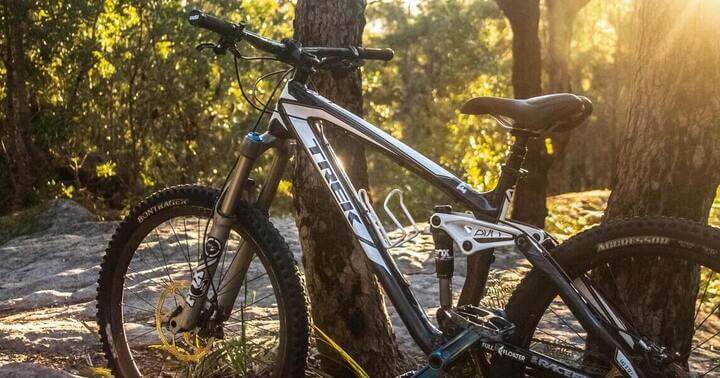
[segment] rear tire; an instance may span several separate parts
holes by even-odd
[[[699,289],[695,299],[695,315],[692,348],[707,341],[689,356],[691,372],[702,373],[714,368],[713,373],[720,371],[720,341],[716,332],[714,338],[707,338],[720,328],[720,318],[717,314],[720,304],[720,296],[716,291],[720,274],[720,229],[682,219],[658,217],[617,220],[591,229],[575,236],[550,252],[570,277],[574,279],[595,269],[617,266],[633,259],[651,258],[671,262],[694,264],[700,267]],[[507,316],[516,326],[515,332],[510,336],[508,342],[521,347],[536,350],[562,360],[563,353],[567,353],[565,364],[586,352],[585,345],[586,333],[559,298],[553,284],[547,280],[542,272],[533,269],[525,277],[513,293],[506,307]],[[531,372],[520,364],[494,357],[492,367],[495,376],[536,376],[536,372]],[[559,356],[552,355],[554,349]],[[622,306],[620,310],[628,313]]]
[[[152,195],[136,206],[120,225],[113,236],[102,262],[98,283],[97,308],[97,318],[100,336],[109,367],[115,376],[131,377],[156,374],[157,366],[151,366],[146,370],[141,370],[136,363],[139,355],[154,354],[154,365],[161,364],[160,373],[165,373],[163,366],[173,357],[151,345],[133,350],[127,340],[123,316],[124,307],[130,305],[123,303],[123,291],[138,286],[132,278],[126,284],[126,278],[138,272],[128,270],[139,247],[155,228],[167,224],[173,225],[172,220],[187,217],[209,220],[220,193],[217,189],[195,186],[179,186],[163,190]],[[266,272],[259,277],[269,282],[270,290],[278,302],[267,307],[278,319],[278,342],[271,347],[271,354],[278,359],[270,361],[273,376],[299,377],[304,375],[308,350],[309,326],[309,307],[302,277],[287,244],[265,215],[243,201],[235,211],[236,222],[231,229],[245,241],[250,242],[256,252],[253,261],[259,257],[258,265]],[[141,289],[143,294],[149,292],[148,299],[143,299],[150,309],[156,302],[152,294],[162,290],[162,283],[190,280],[190,265],[195,266],[197,260],[192,255],[182,273],[176,272],[178,264],[170,265],[165,261],[164,269],[173,273],[157,278],[146,279],[144,274],[138,279],[143,281],[142,285],[157,284],[155,288]],[[198,373],[197,368],[203,361],[199,361],[193,369],[179,375],[227,375],[227,372]],[[183,241],[176,234],[178,249],[191,242],[198,242],[200,238],[190,238],[186,235]],[[242,336],[245,341],[247,319],[242,315],[235,315],[241,317],[237,324],[242,324]],[[243,354],[243,366],[255,366],[257,361]],[[185,249],[189,257],[198,248],[193,244]],[[241,353],[251,353],[255,347],[240,346]],[[133,326],[142,325],[149,329],[153,328],[147,321],[142,322],[136,321]],[[251,306],[256,302],[255,292],[248,294],[246,288],[245,297],[252,297]],[[145,274],[161,271],[161,267],[151,267]],[[173,257],[162,251],[159,255],[164,260]],[[244,279],[245,287],[249,286],[248,273]],[[161,266],[163,261],[155,254],[155,260]],[[175,360],[169,366],[182,365]],[[163,248],[158,234],[158,245]],[[221,291],[223,282],[217,282]],[[241,307],[244,314],[247,307]],[[198,230],[202,229],[198,220]],[[235,371],[230,375],[240,375]],[[268,290],[266,285],[260,289]]]

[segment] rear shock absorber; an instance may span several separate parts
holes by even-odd
[[[439,288],[440,306],[444,309],[448,309],[452,307],[453,300],[452,287],[452,279],[454,272],[454,264],[453,239],[443,230],[436,227],[440,225],[440,218],[434,215],[431,219],[431,232],[435,246],[434,253],[435,258],[436,272],[439,282]],[[452,213],[452,208],[448,205],[438,205],[434,207],[434,213]]]

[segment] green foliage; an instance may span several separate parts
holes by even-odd
[[[39,179],[45,184],[35,190],[40,198],[71,197],[87,204],[101,198],[102,207],[125,209],[146,194],[161,187],[190,181],[218,185],[237,157],[237,145],[258,114],[245,103],[235,82],[231,59],[196,52],[197,43],[214,41],[211,33],[192,27],[185,21],[189,8],[200,8],[234,21],[244,21],[255,31],[278,39],[292,35],[293,2],[280,0],[193,2],[160,0],[92,3],[73,1],[62,2],[38,1],[29,5],[31,21],[24,42],[32,72],[31,90],[37,109],[31,137],[39,150],[46,151],[50,161],[47,176]],[[483,94],[508,95],[510,30],[493,2],[476,0],[432,1],[422,2],[416,10],[409,9],[400,1],[370,3],[367,12],[368,22],[366,44],[393,47],[398,55],[392,63],[372,63],[364,67],[367,117],[418,150],[447,166],[483,190],[492,187],[507,138],[486,120],[460,116],[456,109],[470,96]],[[374,190],[380,195],[397,186],[406,190],[411,207],[427,209],[441,198],[439,193],[383,158],[372,155],[369,162]],[[277,69],[273,64],[243,64],[240,77],[249,84],[262,73]],[[286,181],[279,192],[279,211],[290,211],[290,191]],[[269,95],[270,82],[259,85],[260,97]],[[250,55],[258,53],[247,46],[242,47]]]
[[[545,224],[545,229],[559,239],[564,240],[584,230],[600,223],[603,214],[610,194],[610,190],[596,190],[592,191],[575,193],[568,193],[561,195],[548,198],[547,203],[549,212]]]
[[[493,1],[423,1],[417,9],[409,8],[403,2],[375,3],[367,8],[369,22],[365,44],[372,46],[386,46],[395,49],[396,57],[389,63],[370,62],[364,69],[365,114],[368,119],[430,158],[439,162],[481,190],[492,189],[507,145],[507,135],[485,118],[461,116],[458,111],[463,102],[474,96],[485,95],[508,96],[511,59],[507,52],[511,43],[509,27]],[[406,192],[406,201],[412,209],[429,211],[434,203],[447,201],[438,191],[379,156],[369,155],[369,168],[373,192],[380,197],[397,186]]]
[[[245,103],[236,84],[231,59],[195,51],[197,43],[214,41],[214,34],[189,26],[185,15],[190,8],[199,8],[231,20],[246,22],[251,29],[278,39],[292,35],[293,4],[291,0],[201,1],[168,0],[83,2],[75,0],[56,2],[37,0],[23,3],[31,11],[23,40],[31,73],[29,83],[34,118],[29,137],[35,150],[48,158],[34,191],[37,199],[71,197],[101,211],[106,208],[126,210],[141,197],[164,186],[192,182],[219,185],[234,162],[240,140],[254,122],[258,114]],[[392,62],[368,62],[363,68],[365,115],[367,119],[462,177],[481,191],[494,187],[508,141],[507,133],[485,117],[468,117],[456,111],[469,98],[480,95],[511,96],[511,29],[493,0],[430,0],[419,2],[392,0],[368,3],[365,45],[392,47],[397,55]],[[575,89],[593,99],[596,111],[589,127],[580,130],[568,149],[573,157],[567,169],[578,190],[608,186],[614,157],[612,133],[622,111],[621,83],[627,67],[618,67],[617,60],[625,54],[622,31],[627,22],[628,0],[607,3],[591,2],[579,14],[572,42],[571,71]],[[377,153],[368,155],[371,190],[377,200],[397,186],[406,192],[405,201],[420,220],[434,204],[448,201],[441,193]],[[280,67],[273,63],[241,63],[241,79],[249,86],[258,76]],[[0,212],[8,210],[10,186],[4,159],[0,158]],[[275,212],[292,212],[290,184],[286,179],[280,189]],[[268,96],[271,83],[262,83],[257,91],[261,98]],[[0,59],[0,77],[4,82],[8,67]],[[8,90],[1,86],[0,101],[4,107]],[[245,44],[241,49],[251,56],[258,53]],[[262,182],[265,166],[255,172]]]
[[[232,60],[196,51],[195,46],[202,42],[214,42],[216,36],[189,25],[186,20],[187,10],[198,7],[235,21],[244,21],[261,33],[278,38],[291,35],[292,2],[282,0],[258,0],[239,4],[234,1],[197,2],[192,4],[182,1],[125,1],[109,0],[101,3],[76,1],[56,2],[39,1],[30,6],[32,19],[24,42],[32,72],[31,90],[37,110],[31,137],[39,150],[45,150],[51,161],[44,189],[37,189],[40,197],[69,197],[87,188],[85,194],[104,198],[106,207],[125,208],[149,192],[164,186],[187,182],[218,183],[234,163],[240,139],[252,125],[258,115],[242,99],[233,78]],[[250,83],[263,72],[273,69],[271,64],[247,65],[241,67],[241,78]],[[269,84],[259,85],[259,97],[267,96]]]

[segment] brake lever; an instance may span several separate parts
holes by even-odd
[[[224,55],[228,48],[234,48],[234,43],[223,38],[222,38],[216,43],[202,43],[196,46],[196,50],[201,51],[206,50],[204,49],[212,48],[214,53],[217,55]]]
[[[215,43],[201,43],[196,46],[196,50],[200,52],[201,52],[206,49],[215,47]]]
[[[334,79],[338,80],[347,77],[351,73],[364,65],[364,60],[358,59],[329,59],[325,58],[321,63],[320,68],[326,70],[330,72]]]

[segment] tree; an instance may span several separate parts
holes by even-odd
[[[320,177],[303,151],[297,150],[294,172],[294,201],[297,215],[296,219],[303,251],[303,258],[314,323],[329,335],[363,366],[371,376],[392,376],[400,372],[402,357],[396,343],[379,285],[362,251],[358,246]],[[360,45],[365,22],[364,13],[366,0],[299,0],[296,7],[295,38],[305,45],[334,46],[347,46]],[[355,72],[342,79],[335,79],[327,73],[316,73],[312,81],[320,93],[356,114],[362,114],[363,101],[360,72]],[[361,144],[352,142],[347,136],[326,126],[324,132],[333,145],[351,180],[359,187],[368,188],[367,169],[364,150]],[[348,373],[328,358],[322,358],[323,369],[333,375],[344,375]],[[321,343],[320,350],[326,355],[333,353]]]
[[[31,75],[29,62],[26,53],[25,40],[27,36],[27,28],[30,23],[29,8],[25,2],[3,0],[4,40],[3,62],[5,71],[5,80],[6,96],[4,100],[5,114],[0,131],[0,152],[4,155],[7,172],[0,177],[7,175],[11,187],[12,197],[11,209],[17,210],[29,204],[33,192],[34,180],[30,134],[32,113],[31,112],[32,94],[28,86]]]
[[[539,0],[495,0],[509,21],[513,34],[513,40],[512,53],[513,57],[512,80],[515,98],[527,98],[540,95],[542,91],[541,86],[541,64],[540,41],[538,35],[538,28],[540,11]],[[547,174],[550,164],[550,160],[546,152],[544,140],[534,138],[528,145],[528,152],[524,167],[530,172],[519,184],[516,190],[513,207],[513,218],[540,226],[544,226],[544,221],[547,214],[546,200]]]
[[[610,198],[604,221],[630,216],[651,215],[677,216],[706,223],[720,177],[717,170],[720,157],[717,147],[720,137],[720,125],[716,115],[720,113],[720,95],[716,87],[720,79],[720,32],[717,27],[720,17],[720,7],[714,0],[638,0],[635,6],[630,35],[633,39],[630,57],[634,70],[630,86],[626,128],[616,170],[618,179]],[[616,302],[628,304],[631,316],[640,330],[657,341],[681,351],[689,348],[693,327],[694,303],[697,290],[698,269],[694,266],[682,266],[654,261],[637,261],[632,264],[612,268],[621,293],[627,293]],[[608,272],[600,271],[594,273],[594,278],[601,286]]]
[[[573,92],[570,70],[570,51],[573,34],[573,25],[580,11],[590,0],[546,0],[548,37],[547,44],[547,58],[545,66],[548,77],[546,92],[550,93]],[[554,133],[551,138],[553,152],[550,157],[552,161],[552,170],[548,170],[548,191],[558,193],[567,191],[568,187],[563,187],[557,177],[562,171],[565,155],[565,149],[570,139],[570,132]]]

